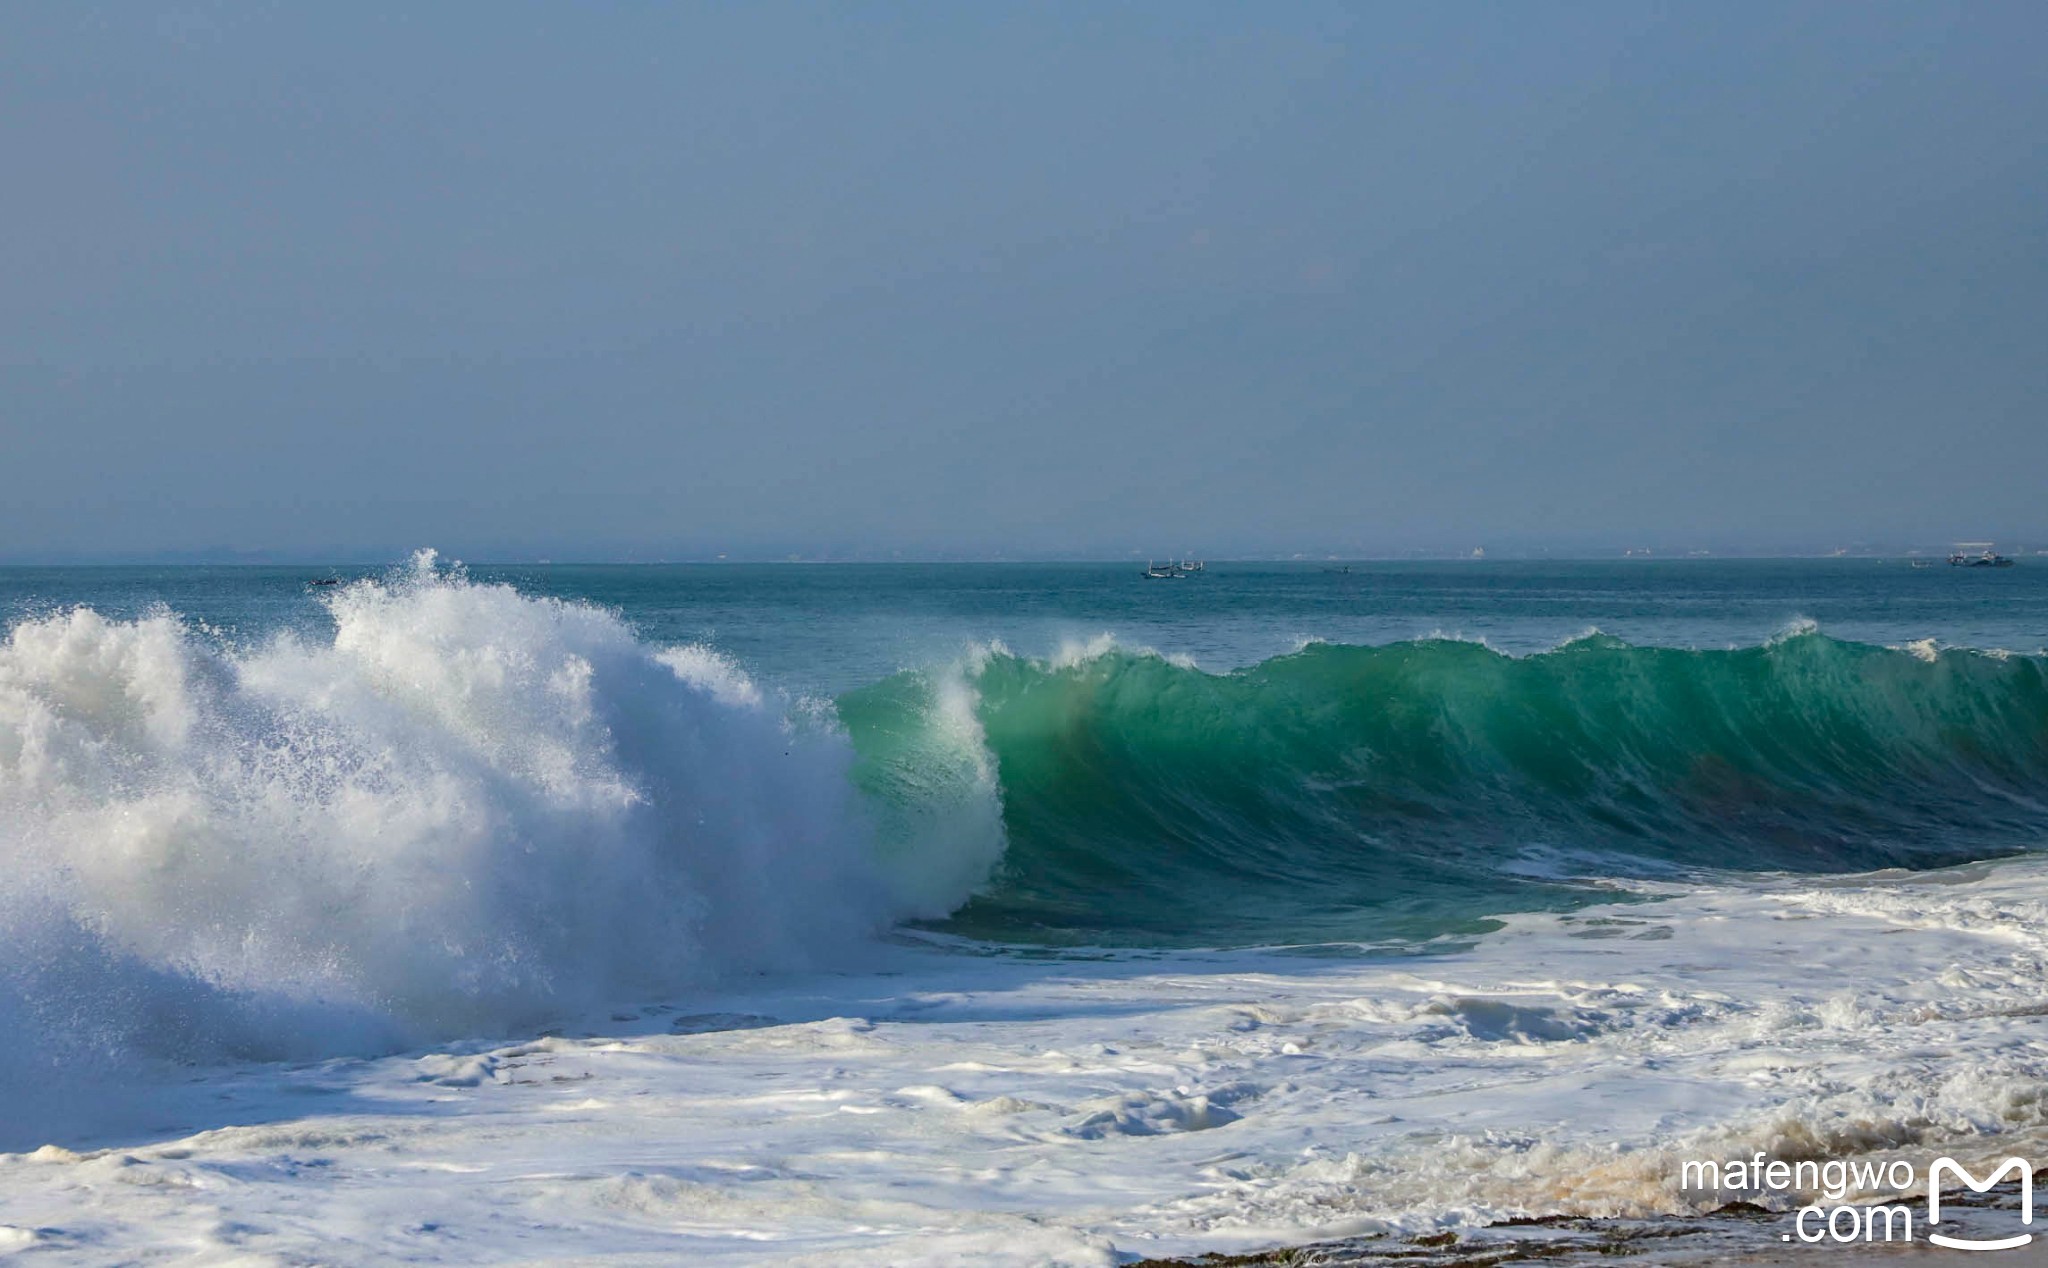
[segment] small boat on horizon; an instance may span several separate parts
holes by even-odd
[[[1989,542],[1958,543],[1957,551],[1950,555],[1948,561],[1951,566],[1978,568],[2002,568],[2015,566],[2011,557],[1996,554]]]

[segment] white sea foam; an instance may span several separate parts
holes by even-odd
[[[1905,652],[1926,663],[1934,663],[1939,659],[1940,647],[1935,638],[1923,638],[1908,642],[1902,645],[1896,645],[1891,649]]]
[[[84,608],[21,622],[0,646],[0,842],[10,873],[0,897],[0,1019],[14,1035],[0,1073],[10,1084],[86,1054],[315,1056],[523,1027],[616,999],[666,993],[736,974],[837,962],[899,917],[944,912],[982,878],[1001,842],[987,810],[883,847],[848,775],[854,753],[836,731],[790,724],[731,661],[704,648],[650,649],[613,613],[472,583],[422,553],[409,573],[331,594],[332,640],[287,637],[237,650],[163,612],[117,622]]]
[[[1136,1255],[1241,1248],[1377,1230],[1420,1231],[1522,1215],[1698,1213],[1740,1196],[1787,1208],[1796,1194],[1686,1190],[1686,1159],[1909,1158],[2048,1157],[2048,1048],[2038,986],[2048,962],[2048,864],[2033,859],[1938,872],[1642,890],[1663,900],[1507,918],[1502,931],[1432,957],[1345,962],[1246,952],[1042,960],[896,947],[882,977],[844,974],[724,987],[665,1007],[601,1018],[563,1036],[338,1065],[228,1069],[159,1086],[148,1122],[186,1122],[188,1132],[0,1156],[0,1206],[51,1260],[106,1261],[172,1242],[204,1255],[357,1261],[469,1262],[610,1254],[702,1263],[1115,1264]]]

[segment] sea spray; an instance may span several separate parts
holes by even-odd
[[[14,1029],[9,1083],[101,1053],[192,1059],[321,1055],[532,1027],[607,1002],[664,996],[734,974],[836,963],[898,917],[944,914],[980,879],[1001,843],[958,841],[958,830],[997,831],[988,818],[928,831],[880,851],[872,812],[848,777],[855,755],[836,728],[796,725],[729,661],[707,650],[648,647],[613,612],[470,582],[423,552],[411,570],[329,595],[331,640],[282,634],[256,647],[234,647],[164,611],[117,622],[82,608],[20,622],[0,647],[0,843],[9,871],[0,910],[0,1018]],[[918,848],[955,850],[939,867],[917,858]]]

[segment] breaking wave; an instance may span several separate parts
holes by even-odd
[[[0,648],[0,956],[0,1027],[16,1036],[0,1055],[0,1084],[135,1052],[178,1059],[317,1056],[532,1026],[610,1001],[649,998],[732,975],[833,963],[903,917],[944,915],[982,880],[1001,845],[984,796],[958,798],[969,817],[952,825],[931,822],[946,800],[888,813],[889,845],[848,775],[856,759],[842,732],[770,699],[729,661],[703,648],[652,649],[609,611],[470,582],[423,551],[409,572],[331,593],[332,641],[282,634],[258,646],[236,646],[165,611],[121,622],[82,608],[17,623]],[[947,858],[922,862],[916,850],[941,840]]]
[[[649,646],[614,612],[471,582],[423,552],[410,570],[330,591],[331,637],[289,632],[243,645],[163,611],[120,622],[82,608],[20,621],[0,648],[0,1024],[17,1038],[0,1052],[0,1085],[116,1059],[300,1058],[526,1029],[616,1002],[660,998],[735,975],[845,964],[891,925],[918,919],[973,936],[1032,943],[1227,944],[1410,939],[1478,930],[1485,915],[1612,898],[1586,880],[1724,871],[1852,871],[1937,864],[2033,848],[2048,830],[2048,684],[2039,658],[1862,646],[1803,630],[1759,647],[1711,652],[1633,647],[1595,634],[1527,658],[1442,639],[1373,647],[1319,644],[1222,676],[1106,642],[1046,661],[987,647],[951,669],[900,673],[824,704],[777,697],[710,648]]]
[[[1574,905],[1591,897],[1583,877],[1668,876],[1703,870],[1837,872],[1936,865],[2031,848],[2048,836],[2048,681],[2041,659],[1918,646],[1896,650],[1838,641],[1805,626],[1759,647],[1705,651],[1632,646],[1594,633],[1537,656],[1511,657],[1474,643],[1438,639],[1371,647],[1319,644],[1222,676],[1108,644],[1041,662],[994,649],[962,670],[1000,787],[1009,846],[994,881],[952,920],[955,930],[1006,939],[1200,944],[1403,938],[1455,931],[1490,912]],[[944,675],[904,674],[841,699],[840,711],[872,768],[906,764],[895,746],[907,719],[930,714],[933,692],[961,690]]]

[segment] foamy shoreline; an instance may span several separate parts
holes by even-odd
[[[596,1019],[584,1030],[518,1043],[471,1043],[383,1058],[197,1071],[151,1088],[141,1117],[105,1125],[95,1150],[18,1153],[0,1160],[0,1205],[17,1234],[54,1261],[94,1261],[171,1240],[207,1253],[471,1262],[594,1254],[716,1262],[1089,1263],[1306,1244],[1370,1235],[1486,1237],[1485,1226],[1522,1215],[1649,1219],[1720,1204],[1677,1188],[1682,1159],[1773,1154],[2046,1156],[2041,1093],[2048,1056],[2038,993],[2047,920],[2038,859],[1930,873],[1765,881],[1565,914],[1508,916],[1501,932],[1438,956],[1356,961],[1253,952],[1047,957],[896,946],[877,971],[785,980]]]

